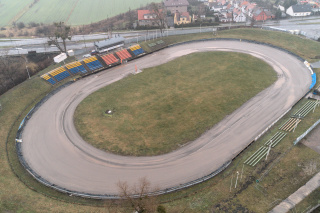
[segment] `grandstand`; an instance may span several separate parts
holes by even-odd
[[[144,51],[139,44],[132,46],[129,48],[135,56],[137,56],[144,53]]]
[[[70,74],[66,69],[65,67],[60,67],[48,73],[51,76],[58,81],[60,81],[70,76]]]
[[[118,60],[114,55],[115,54],[109,54],[105,55],[101,56],[101,57],[106,64],[110,66],[111,65],[119,62],[119,58]]]
[[[127,49],[123,49],[116,52],[103,55],[100,56],[98,55],[83,59],[82,61],[78,61],[67,64],[45,74],[41,76],[44,80],[52,85],[70,76],[79,74],[84,75],[102,70],[102,69],[111,67],[116,65],[125,60],[125,61],[133,59],[145,53],[145,52],[141,46],[137,44],[132,46]]]
[[[82,66],[81,62],[74,62],[72,63],[68,64],[67,63],[66,68],[71,72],[69,73],[76,74],[80,72],[83,73],[87,73],[87,71],[83,65]]]
[[[125,39],[121,36],[115,36],[117,37],[112,37],[109,39],[101,41],[95,42],[94,44],[96,51],[103,52],[105,52],[116,49],[125,45],[124,44]]]
[[[48,82],[53,85],[57,82],[48,75],[49,74],[45,74],[40,77],[42,78]]]
[[[127,60],[133,56],[127,51],[129,50],[125,49],[122,49],[124,50],[121,50],[117,52],[116,51],[116,55],[122,60],[120,61]]]
[[[87,58],[82,61],[87,65],[90,70],[91,71],[95,71],[104,67],[102,65],[99,61],[96,56],[92,56],[92,57]]]

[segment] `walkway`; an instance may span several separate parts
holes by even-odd
[[[293,208],[306,197],[312,192],[319,187],[320,187],[320,172],[319,172],[303,186],[298,189],[297,191],[292,194],[269,212],[270,213],[285,213],[289,211],[289,210]]]

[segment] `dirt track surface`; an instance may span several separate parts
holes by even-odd
[[[160,189],[176,186],[191,181],[209,174],[237,155],[242,150],[258,135],[302,97],[308,90],[311,80],[311,76],[304,64],[289,54],[266,46],[248,43],[231,41],[212,41],[187,44],[168,48],[121,66],[107,70],[74,83],[53,96],[38,109],[26,125],[22,137],[22,152],[29,166],[42,177],[55,185],[79,192],[85,192],[95,194],[118,194],[118,189],[116,185],[118,181],[126,181],[130,184],[137,183],[139,178],[146,177],[155,186]],[[196,140],[180,149],[164,155],[149,157],[126,157],[104,152],[93,147],[84,141],[77,132],[73,123],[73,115],[76,107],[84,98],[93,92],[124,77],[127,73],[134,72],[135,63],[139,69],[159,65],[186,54],[200,51],[233,51],[247,53],[264,60],[272,66],[278,75],[278,80],[268,88],[257,95]]]

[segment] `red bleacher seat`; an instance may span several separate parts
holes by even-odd
[[[122,50],[115,53],[119,56],[120,59],[124,60],[129,58],[132,57],[130,53],[125,49]]]
[[[119,61],[118,60],[113,54],[109,54],[107,55],[102,56],[102,59],[107,63],[105,64],[110,65]]]

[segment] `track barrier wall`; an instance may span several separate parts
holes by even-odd
[[[69,82],[57,88],[48,94],[39,102],[29,112],[25,117],[20,124],[19,128],[16,135],[16,150],[19,160],[21,164],[31,176],[35,178],[39,182],[49,187],[61,192],[71,195],[75,195],[80,197],[98,199],[120,199],[119,195],[97,194],[93,194],[82,192],[72,191],[56,185],[51,183],[40,176],[34,171],[32,169],[25,160],[22,152],[21,145],[21,139],[22,133],[24,128],[35,111],[45,102],[52,96],[64,88],[68,86],[74,82]],[[265,130],[260,134],[246,147],[241,151],[231,160],[223,164],[218,170],[214,171],[207,175],[192,181],[182,184],[178,186],[165,189],[150,193],[150,195],[161,195],[181,190],[195,185],[203,182],[212,178],[227,168],[232,162],[232,160],[235,158],[246,149],[255,141],[264,134],[269,129],[280,119],[284,116],[287,112],[286,112],[275,121]],[[212,39],[207,39],[197,40],[179,43],[167,46],[162,49],[185,44],[198,42],[213,41],[236,41],[252,43],[268,46],[285,52],[295,57],[299,60],[303,62],[305,60],[299,56],[289,51],[279,47],[269,44],[249,40],[226,38],[228,39],[220,38],[214,38]],[[140,195],[134,195],[131,197],[137,197]],[[320,123],[320,119],[318,122]]]
[[[313,124],[310,128],[296,139],[293,143],[295,145],[296,145],[307,135],[315,128],[320,124],[320,120],[319,120]]]

